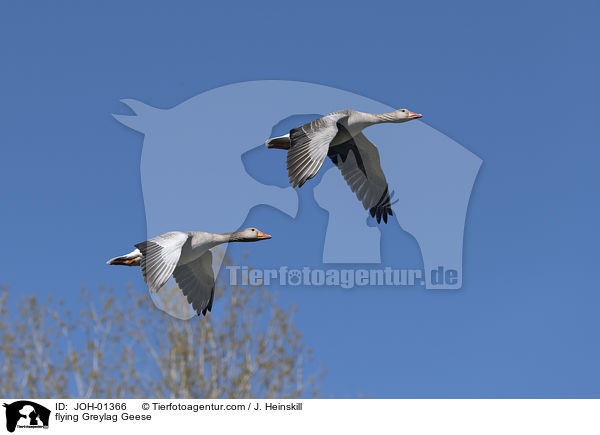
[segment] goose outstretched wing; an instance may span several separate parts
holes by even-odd
[[[142,253],[141,264],[142,273],[148,286],[151,291],[158,291],[168,280],[171,276],[179,260],[183,246],[189,238],[188,234],[181,232],[169,232],[146,241],[135,245]]]
[[[335,112],[298,127],[290,130],[290,148],[287,154],[287,167],[290,183],[295,187],[300,187],[308,180],[314,177],[321,167],[328,152],[330,144],[338,133],[338,121],[349,116],[346,112]]]
[[[194,261],[179,266],[175,268],[173,275],[179,287],[198,315],[202,314],[205,315],[207,311],[211,311],[213,302],[215,285],[214,274],[212,267],[212,252],[209,250]]]
[[[393,215],[391,197],[385,175],[381,167],[379,153],[376,146],[361,133],[357,133],[348,141],[329,149],[328,155],[332,161],[340,170],[348,185],[362,203],[365,209],[370,211],[371,216],[375,217],[379,224],[382,218],[386,224],[388,215]]]

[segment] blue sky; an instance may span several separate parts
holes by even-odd
[[[332,397],[354,397],[358,392],[374,397],[600,397],[600,352],[596,336],[600,328],[597,259],[599,209],[597,197],[599,151],[597,133],[599,64],[597,54],[599,5],[591,3],[505,2],[493,6],[475,2],[392,2],[380,4],[302,2],[288,9],[279,2],[209,5],[181,2],[168,5],[151,2],[56,3],[4,3],[0,10],[0,117],[0,191],[3,237],[0,282],[10,284],[15,293],[72,295],[82,286],[144,284],[140,276],[128,269],[107,268],[105,261],[146,236],[139,168],[142,136],[119,124],[110,113],[125,113],[120,98],[134,98],[165,109],[212,88],[241,81],[264,79],[300,80],[345,89],[395,107],[407,107],[425,115],[423,121],[465,146],[484,160],[471,199],[465,235],[463,289],[456,291],[374,289],[283,292],[281,301],[298,303],[298,326],[328,371],[321,392]]]

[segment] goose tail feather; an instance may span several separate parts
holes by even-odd
[[[287,135],[286,135],[269,139],[265,143],[268,148],[273,149],[271,148],[278,149],[289,150],[291,146],[291,143],[289,134]]]
[[[130,253],[125,255],[113,258],[107,261],[107,265],[113,265],[134,266],[140,266],[141,262],[142,255],[140,251],[137,249]]]

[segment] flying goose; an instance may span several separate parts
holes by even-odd
[[[212,266],[212,254],[210,249],[223,243],[240,242],[253,242],[272,238],[271,236],[262,232],[255,228],[249,228],[237,232],[218,234],[197,231],[185,232],[169,232],[135,245],[136,249],[128,254],[111,259],[106,263],[110,265],[140,266],[145,280],[150,290],[156,292],[173,276],[183,293],[198,315],[211,311],[214,295],[214,288],[215,284]]]
[[[266,140],[266,147],[288,150],[286,161],[290,184],[298,188],[317,174],[324,162],[327,155],[340,170],[344,178],[351,189],[362,203],[365,209],[370,211],[371,216],[376,217],[378,223],[383,219],[387,224],[387,215],[393,215],[391,207],[392,203],[385,175],[380,164],[380,157],[376,146],[362,134],[362,130],[370,126],[381,123],[401,123],[420,118],[421,114],[414,113],[406,109],[400,109],[389,113],[375,114],[346,110],[334,112],[291,130],[289,134]]]

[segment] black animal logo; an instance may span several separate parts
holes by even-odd
[[[34,402],[23,400],[21,401],[17,401],[10,404],[2,404],[6,409],[6,427],[9,432],[14,432],[17,425],[21,426],[40,427],[47,428],[49,424],[50,410]]]

